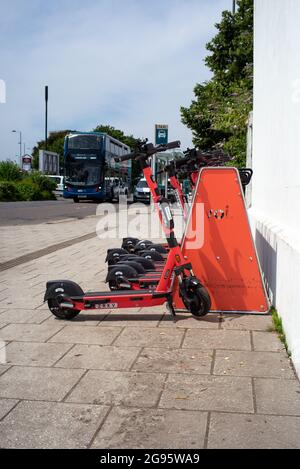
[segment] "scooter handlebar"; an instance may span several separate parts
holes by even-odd
[[[132,159],[146,159],[151,156],[158,152],[162,152],[171,149],[180,147],[181,142],[179,141],[174,141],[166,144],[162,144],[155,147],[153,144],[146,144],[142,146],[142,148],[137,151],[117,157],[114,158],[116,162],[120,162],[125,161]]]

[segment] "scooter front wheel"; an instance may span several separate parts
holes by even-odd
[[[80,310],[69,309],[65,308],[60,308],[59,304],[55,298],[52,298],[48,300],[48,306],[53,315],[60,319],[70,320],[74,318],[75,316],[79,314]]]
[[[187,310],[193,315],[197,317],[205,316],[209,311],[211,307],[211,300],[209,294],[204,286],[194,277],[190,277],[184,279],[180,286],[179,292],[183,302]]]
[[[202,286],[203,287],[198,287],[193,293],[194,297],[192,302],[190,304],[190,310],[191,314],[197,317],[205,316],[209,311],[211,307],[211,300],[209,295],[206,289]]]

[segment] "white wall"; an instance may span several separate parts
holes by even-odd
[[[282,318],[293,362],[300,377],[300,0],[255,0],[254,79],[253,146],[252,162],[254,173],[252,187],[252,204],[249,213],[263,270],[272,302]]]

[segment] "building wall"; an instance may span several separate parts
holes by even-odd
[[[252,185],[251,204],[249,211],[251,223],[263,271],[271,300],[282,319],[293,361],[300,376],[300,52],[300,0],[255,0],[254,77],[253,145],[252,164],[254,172]]]

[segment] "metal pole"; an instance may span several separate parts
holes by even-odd
[[[19,141],[20,145],[20,166],[22,169],[22,133],[20,130],[20,143]]]
[[[165,172],[165,197],[168,198],[168,174],[169,173]],[[168,155],[166,155],[166,158],[165,165],[168,165],[169,161]]]
[[[236,0],[233,0],[232,5],[232,10],[233,16],[235,14],[236,10]]]
[[[48,123],[48,86],[45,86],[45,148],[47,151],[47,143],[48,129],[47,131]]]

